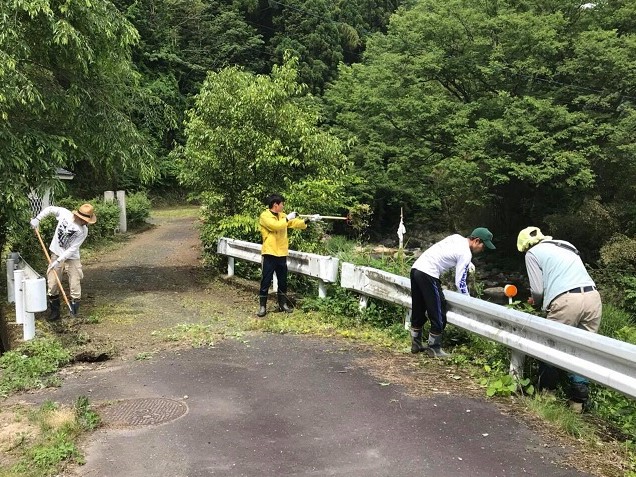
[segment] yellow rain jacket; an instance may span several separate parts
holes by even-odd
[[[259,216],[259,223],[261,228],[262,240],[262,255],[288,256],[288,239],[287,228],[298,229],[306,229],[307,225],[303,219],[297,218],[287,221],[286,216],[287,214],[283,212],[276,214],[267,209]]]

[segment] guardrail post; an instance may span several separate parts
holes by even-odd
[[[322,279],[318,279],[318,284],[319,298],[326,298],[327,294],[327,290],[326,283]]]
[[[233,277],[235,273],[235,259],[232,257],[228,257],[227,274],[228,277]]]
[[[525,353],[517,350],[511,349],[510,362],[510,374],[514,376],[519,379],[523,379],[523,370],[525,358]]]
[[[404,327],[406,330],[410,330],[411,325],[412,309],[407,309],[405,315]]]
[[[15,310],[16,314],[15,319],[17,324],[24,324],[24,312],[25,314],[24,305],[24,270],[18,269],[13,271],[14,278],[15,300]]]
[[[367,307],[368,303],[368,297],[364,295],[360,295],[359,300],[359,309],[360,311],[364,311]]]

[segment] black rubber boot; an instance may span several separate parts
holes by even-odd
[[[415,354],[426,350],[426,347],[422,343],[422,330],[411,329],[410,334],[411,332],[411,353]]]
[[[60,320],[60,299],[59,295],[55,296],[48,296],[48,303],[50,308],[50,312],[48,318],[49,322],[50,321]]]
[[[288,305],[288,302],[286,296],[282,293],[278,293],[278,299],[279,309],[281,312],[292,313],[293,309]]]
[[[259,296],[259,309],[257,313],[257,316],[261,318],[263,317],[267,314],[266,305],[268,296]]]
[[[440,358],[445,358],[451,356],[444,352],[441,347],[442,338],[442,334],[436,335],[429,333],[428,342],[428,346],[425,350],[427,354],[431,357]]]
[[[80,300],[78,299],[73,299],[70,304],[71,312],[71,313],[73,316],[77,316],[79,312],[80,302]]]
[[[583,383],[571,383],[570,388],[570,399],[568,403],[570,407],[574,412],[578,413],[582,413],[586,408],[587,403],[589,396],[589,387],[587,383],[581,382]]]

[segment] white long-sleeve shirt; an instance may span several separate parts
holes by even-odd
[[[454,234],[436,243],[426,250],[415,262],[412,267],[438,279],[443,272],[455,267],[455,282],[458,292],[465,294],[469,294],[467,283],[467,276],[472,258],[472,254],[469,245],[468,239],[458,234]]]
[[[88,235],[88,227],[85,225],[79,225],[75,220],[75,215],[70,211],[62,207],[49,206],[44,209],[35,217],[40,220],[49,215],[55,215],[58,221],[53,238],[49,247],[50,251],[57,255],[60,262],[69,259],[80,259],[80,247]]]

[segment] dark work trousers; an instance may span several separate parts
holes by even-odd
[[[440,280],[416,269],[411,269],[410,276],[412,300],[412,308],[411,325],[413,329],[421,329],[425,323],[427,316],[430,323],[430,332],[436,335],[441,334],[445,328],[447,323],[446,313],[447,307]]]
[[[276,273],[278,284],[278,292],[284,294],[287,292],[287,256],[275,256],[266,254],[262,256],[262,278],[259,292],[259,296],[267,296],[273,277],[274,273]]]

